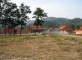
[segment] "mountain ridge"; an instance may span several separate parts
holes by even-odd
[[[78,25],[82,25],[82,19],[80,18],[76,18],[72,19],[64,18],[61,17],[61,18],[52,17],[48,17],[44,19],[44,23],[41,25],[46,28],[51,28],[52,27],[57,28],[63,25],[69,25],[67,26],[73,25],[77,26]],[[32,24],[33,24],[35,20],[28,20],[27,23],[27,25]]]

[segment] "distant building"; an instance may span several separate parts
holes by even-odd
[[[21,34],[27,34],[31,32],[27,29],[23,29],[21,32]],[[19,28],[17,29],[16,30],[16,34],[20,34],[20,28]]]
[[[44,30],[41,26],[29,25],[29,27],[28,28],[31,33],[38,32],[42,32]]]
[[[13,33],[14,33],[14,29],[5,28],[4,31],[4,33],[8,34]]]
[[[38,32],[42,32],[44,29],[40,26],[36,27],[38,26],[32,25],[30,24],[27,29],[23,29],[21,32],[21,34],[25,34]],[[20,34],[20,28],[16,28],[15,31],[13,27],[12,29],[7,28],[2,30],[0,28],[0,34],[5,34],[3,33],[10,34],[15,34],[13,33],[17,34]]]
[[[54,28],[50,28],[49,31],[52,32],[50,31],[55,31],[55,29]]]
[[[82,25],[79,30],[75,30],[75,33],[78,34],[82,34]]]
[[[9,34],[15,34],[13,33],[17,34],[20,34],[20,29],[18,28],[14,30],[13,28],[11,29],[6,28],[5,30],[4,28],[4,33]],[[26,34],[29,33],[29,30],[22,30],[21,32],[22,34]]]
[[[78,30],[77,29],[76,34],[82,34],[82,30]]]
[[[61,27],[57,30],[61,31],[65,31],[69,33],[71,33],[71,28],[70,28],[67,26],[59,26]]]

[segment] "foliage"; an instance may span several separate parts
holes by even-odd
[[[46,17],[47,17],[47,13],[45,13],[43,9],[39,8],[36,8],[36,10],[33,14],[34,16],[32,17],[36,19],[35,20],[34,25],[39,26],[39,25],[42,26],[42,23],[45,21],[43,21],[45,16]]]
[[[80,18],[69,19],[65,18],[61,18],[51,17],[47,17],[46,19],[45,17],[44,23],[41,25],[46,28],[47,27],[48,28],[55,27],[53,28],[58,28],[63,25],[66,25],[72,28],[73,30],[78,29],[79,29],[79,26],[82,26],[82,19]]]
[[[19,8],[20,12],[20,23],[21,27],[20,36],[21,34],[21,33],[23,26],[26,26],[26,22],[25,24],[26,19],[28,19],[30,18],[26,15],[29,13],[31,13],[30,7],[25,5],[22,3]]]
[[[3,27],[11,29],[10,28],[12,29],[13,27],[15,31],[15,27],[19,25],[21,25],[21,29],[22,31],[22,27],[27,25],[26,24],[25,22],[27,18],[28,18],[27,13],[31,13],[30,8],[30,7],[23,4],[23,2],[19,8],[18,8],[16,4],[14,3],[13,3],[6,1],[2,1],[4,2],[0,1],[0,9],[1,7],[0,11],[1,15],[0,13],[0,23],[2,24],[2,28]],[[20,30],[20,32],[21,32],[21,31]],[[5,34],[6,34],[6,33],[5,32]]]

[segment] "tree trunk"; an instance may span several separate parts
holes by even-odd
[[[15,27],[14,25],[14,37],[16,33]]]
[[[12,31],[12,26],[10,29],[10,36]]]
[[[36,27],[35,36],[37,34],[38,30],[38,26]]]
[[[8,25],[8,34],[10,34],[9,28],[10,29]]]
[[[6,35],[6,19],[5,21],[5,37]]]
[[[22,24],[21,24],[20,35],[21,37],[22,28]]]
[[[36,29],[35,31],[35,36],[36,34]]]

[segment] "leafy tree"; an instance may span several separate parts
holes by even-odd
[[[0,0],[0,23],[1,23],[3,27],[5,27],[6,30],[6,27],[10,29],[14,28],[15,31],[15,27],[19,25],[21,25],[20,34],[21,36],[21,33],[23,26],[27,25],[25,24],[25,20],[28,18],[27,13],[31,13],[30,8],[30,7],[25,5],[22,3],[19,9],[18,9],[16,4],[14,3],[8,2],[8,0]],[[5,34],[6,36],[6,31]],[[15,34],[15,33],[14,32],[14,34]]]
[[[5,25],[5,28],[8,27],[12,29],[13,27],[15,30],[15,26],[18,24],[16,23],[18,16],[17,15],[19,12],[16,4],[12,3],[8,3],[4,5],[3,16],[4,14],[3,25]],[[6,32],[5,33],[6,35]]]
[[[71,24],[73,25],[69,25],[69,26],[72,30],[73,32],[75,29],[75,25]]]
[[[80,25],[77,25],[76,28],[77,29],[79,30],[80,29]]]
[[[46,16],[47,18],[47,13],[45,13],[43,9],[39,8],[36,8],[36,12],[35,10],[33,14],[34,15],[33,18],[35,18],[34,26],[35,24],[37,27],[38,30],[38,26],[42,26],[42,23],[45,21],[43,21]],[[36,30],[35,33],[36,35]]]
[[[20,12],[20,16],[21,14],[20,18],[21,22],[20,23],[21,27],[20,32],[20,36],[22,31],[23,26],[26,26],[26,22],[25,24],[26,19],[30,18],[26,15],[29,13],[31,13],[30,7],[25,5],[22,3],[19,8]]]
[[[2,22],[2,2],[3,4],[2,0],[0,0],[0,25]]]
[[[4,10],[6,10],[7,2],[8,4],[7,0],[0,0],[0,22],[3,26],[3,21],[5,25],[5,29],[6,27],[6,22],[7,18],[10,18],[6,16],[8,15],[6,14],[5,16]],[[6,33],[5,34],[6,36]]]
[[[7,2],[7,0],[4,0],[1,5],[1,9],[2,7],[1,12],[2,13],[1,16],[2,19],[0,20],[3,27],[5,27],[6,30],[6,26],[9,30],[10,29],[14,28],[15,31],[15,27],[19,25],[20,19],[20,15],[21,17],[18,7],[17,9],[17,5],[15,3]],[[6,31],[5,34],[6,36]],[[10,34],[11,34],[11,33],[10,32]],[[14,34],[15,34],[15,33],[14,32]]]

